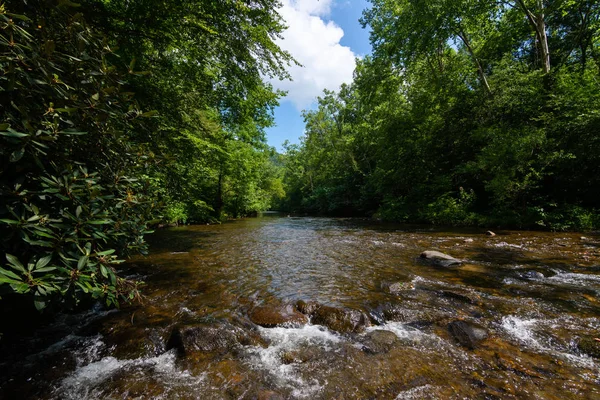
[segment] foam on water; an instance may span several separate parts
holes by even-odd
[[[577,286],[600,285],[600,275],[587,274],[577,273],[564,272],[560,271],[556,271],[556,275],[545,279],[550,282],[557,282],[557,283],[573,285]]]
[[[501,328],[513,339],[533,350],[540,352],[548,353],[568,361],[572,364],[582,367],[591,368],[595,368],[595,363],[592,358],[585,355],[574,354],[563,349],[556,348],[550,340],[545,340],[536,333],[536,330],[546,332],[552,328],[560,327],[574,328],[574,322],[568,319],[554,319],[550,320],[532,319],[526,319],[515,316],[504,316],[501,322]]]
[[[126,373],[131,380],[137,375],[142,378],[150,374],[153,379],[162,383],[166,390],[165,396],[168,398],[169,387],[196,386],[203,382],[204,376],[196,377],[191,375],[188,371],[180,370],[176,365],[176,355],[174,351],[167,352],[155,357],[120,360],[114,357],[105,357],[98,360],[84,365],[79,365],[90,356],[84,354],[88,352],[93,355],[95,348],[99,348],[104,345],[98,337],[93,345],[83,351],[84,355],[78,358],[78,367],[60,383],[53,393],[53,398],[60,399],[86,400],[107,397],[106,389],[111,390],[103,385],[106,381],[120,373]]]
[[[270,340],[270,344],[267,348],[257,347],[248,348],[251,355],[251,365],[255,368],[268,371],[281,385],[292,389],[292,397],[297,398],[310,398],[320,391],[326,382],[319,383],[316,379],[309,382],[305,381],[297,372],[297,367],[293,364],[287,364],[282,361],[282,354],[310,346],[318,347],[322,351],[331,351],[335,345],[343,340],[339,335],[320,326],[307,324],[299,328],[287,328],[283,327],[269,328],[259,328],[262,336]]]
[[[434,386],[427,384],[428,385],[418,386],[401,392],[397,395],[396,400],[414,400],[426,398],[432,398],[424,396],[433,396],[434,394],[433,392],[435,388]]]

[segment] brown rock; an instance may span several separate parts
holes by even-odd
[[[294,309],[293,305],[286,305],[284,306],[260,306],[256,307],[249,313],[249,317],[252,322],[263,327],[273,327],[283,325],[300,325],[308,323],[308,318]]]
[[[362,312],[355,310],[346,310],[327,306],[323,306],[315,311],[312,321],[313,323],[325,326],[330,329],[341,333],[350,332],[361,332],[365,327],[370,325],[369,318]]]
[[[301,313],[309,316],[313,315],[316,310],[322,306],[318,303],[313,301],[309,301],[299,300],[296,304],[296,309]]]

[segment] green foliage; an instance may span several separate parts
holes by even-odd
[[[599,229],[597,214],[599,194],[600,94],[598,53],[600,8],[596,2],[511,1],[494,3],[459,0],[412,1],[372,0],[372,8],[364,12],[362,23],[370,28],[374,55],[358,61],[353,82],[336,93],[325,92],[316,109],[305,114],[306,132],[301,145],[289,147],[285,156],[288,209],[331,214],[370,215],[391,220],[460,225],[486,224],[551,229]]]
[[[85,296],[104,300],[110,305],[117,305],[121,299],[130,300],[138,297],[138,283],[118,277],[114,266],[132,251],[145,252],[144,235],[156,205],[145,194],[145,185],[136,178],[140,171],[139,165],[148,161],[148,157],[129,137],[138,119],[146,117],[133,101],[125,86],[126,74],[111,64],[112,54],[103,37],[86,25],[80,14],[69,14],[57,9],[52,9],[35,22],[25,16],[4,12],[0,14],[1,28],[0,67],[3,71],[1,96],[5,99],[2,108],[2,158],[0,226],[1,244],[7,263],[0,266],[1,292],[30,295],[37,309],[43,309],[48,302],[63,297],[75,302]]]

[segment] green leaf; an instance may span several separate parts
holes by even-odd
[[[112,254],[116,251],[114,249],[110,249],[105,251],[99,252],[98,251],[97,256],[103,256]]]
[[[15,151],[11,153],[9,160],[11,162],[16,162],[20,160],[23,156],[25,152],[25,148],[20,148],[20,149]]]
[[[19,223],[20,222],[16,220],[4,219],[0,219],[0,223],[1,222],[11,225],[18,225]]]
[[[42,272],[47,272],[52,271],[57,269],[57,267],[51,266],[43,268],[36,268],[33,272],[41,273]]]
[[[6,258],[7,260],[14,268],[19,270],[23,272],[27,272],[25,268],[18,259],[18,258],[10,254],[6,253]]]
[[[21,277],[20,277],[13,272],[12,271],[1,268],[0,269],[0,274],[1,274],[7,277],[15,279],[18,281],[21,281]]]
[[[38,271],[42,268],[46,266],[51,260],[52,258],[52,254],[50,254],[38,260],[35,266],[35,269]]]
[[[46,306],[46,305],[45,301],[37,300],[34,301],[35,308],[39,311],[43,310]]]
[[[100,268],[101,273],[104,278],[108,278],[108,273],[107,268],[103,265],[101,265]]]
[[[90,220],[86,223],[96,225],[109,224],[113,222],[110,220]]]
[[[77,265],[77,269],[80,270],[82,270],[87,264],[89,259],[90,258],[86,255],[80,257]]]
[[[23,283],[16,280],[0,275],[0,284],[5,284],[3,283],[12,284],[19,284]]]
[[[5,137],[21,138],[29,136],[29,134],[18,132],[13,130],[9,128],[8,130],[7,128],[7,132],[0,132],[0,135],[7,136]]]
[[[82,207],[80,206],[78,206],[76,210],[76,216],[78,219],[82,211]]]
[[[148,111],[141,114],[140,116],[142,117],[146,117],[146,118],[155,116],[159,114],[160,113],[156,110],[151,110],[153,111]]]

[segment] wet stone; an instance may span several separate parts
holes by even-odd
[[[440,296],[456,300],[470,304],[475,305],[482,305],[482,301],[480,297],[476,295],[472,294],[465,294],[459,293],[455,291],[441,290],[439,292]]]
[[[463,262],[453,257],[438,251],[434,251],[428,250],[430,251],[425,251],[421,253],[420,258],[424,259],[436,266],[447,267],[460,265]]]
[[[595,358],[600,358],[600,338],[590,337],[584,337],[579,339],[577,346],[580,352]]]
[[[370,325],[369,318],[362,312],[355,310],[348,310],[327,306],[321,306],[315,313],[312,320],[314,324],[322,325],[330,329],[341,333],[354,332],[360,332],[366,327]]]
[[[385,330],[376,330],[366,334],[362,342],[364,351],[371,354],[387,353],[398,340],[397,336],[393,332]]]
[[[473,349],[479,345],[482,341],[488,337],[487,331],[484,329],[473,324],[469,323],[465,321],[452,321],[448,326],[448,328],[453,337],[462,345],[470,349]]]
[[[313,301],[309,301],[299,300],[296,304],[296,309],[301,313],[309,316],[313,315],[316,310],[322,306],[318,303]]]
[[[398,294],[406,290],[411,290],[415,288],[414,283],[410,282],[401,282],[389,283],[387,282],[382,284],[382,289],[386,292],[392,294]]]
[[[215,353],[224,354],[234,347],[237,342],[235,334],[232,327],[227,324],[203,324],[201,325],[184,325],[175,327],[172,332],[167,344],[167,350],[175,348],[179,354],[187,356],[197,352]]]
[[[249,317],[252,322],[258,325],[269,328],[284,325],[288,326],[291,325],[302,325],[308,323],[308,318],[304,315],[295,310],[295,308],[291,305],[286,305],[284,306],[258,306],[251,310]]]

